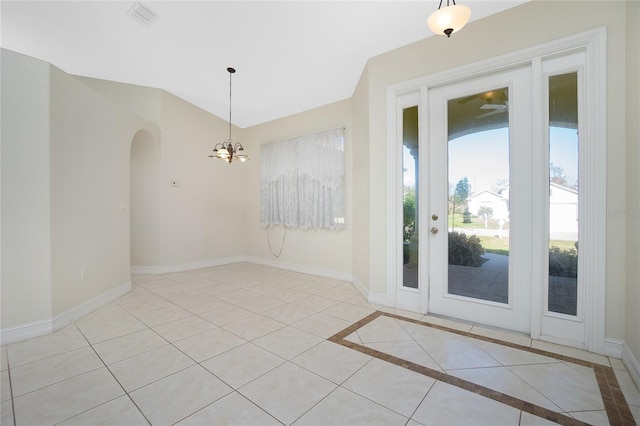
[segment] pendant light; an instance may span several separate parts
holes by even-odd
[[[450,5],[450,0],[447,0],[447,4],[443,9],[442,4],[442,0],[440,0],[440,4],[437,11],[431,14],[427,22],[430,29],[436,34],[446,35],[448,38],[453,33],[457,32],[467,24],[471,15],[471,11],[469,7],[462,5],[456,5],[455,0],[451,0],[453,5]]]
[[[229,73],[229,136],[227,140],[221,143],[216,144],[213,150],[213,154],[208,157],[220,159],[230,164],[235,160],[238,160],[242,162],[249,160],[249,156],[244,153],[244,149],[241,143],[233,141],[231,135],[232,128],[231,115],[232,110],[231,105],[232,86],[231,81],[232,76],[236,71],[234,68],[230,67],[226,69]]]

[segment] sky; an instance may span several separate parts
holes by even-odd
[[[491,190],[499,180],[508,181],[509,173],[509,155],[508,128],[501,128],[462,136],[449,142],[449,183],[454,187],[459,180],[466,176],[471,184],[473,192],[478,193],[484,190]],[[562,167],[569,181],[577,179],[578,162],[577,133],[575,129],[568,129],[553,127],[550,131],[550,162],[557,166]],[[406,148],[403,151],[404,182],[404,186],[414,186],[414,161]]]

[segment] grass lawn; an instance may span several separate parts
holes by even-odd
[[[471,223],[463,223],[463,217],[462,213],[456,213],[455,217],[450,214],[448,218],[448,224],[450,228],[455,218],[455,227],[458,228],[485,228],[484,219],[474,216],[470,216]],[[499,220],[495,219],[489,218],[487,224],[487,229],[499,229]],[[505,221],[502,228],[504,230],[509,230],[509,222]]]
[[[508,255],[509,251],[509,239],[505,238],[501,239],[496,237],[490,236],[479,236],[482,245],[486,252],[499,254]]]
[[[509,251],[509,239],[507,238],[500,239],[496,237],[490,236],[479,236],[482,244],[486,252],[508,255]],[[574,241],[556,240],[550,240],[550,246],[557,246],[562,250],[566,250],[575,249]]]

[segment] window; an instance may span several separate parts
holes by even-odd
[[[261,222],[262,226],[279,225],[297,228],[343,229],[345,225],[346,208],[345,183],[344,129],[338,128],[277,142],[261,145]]]

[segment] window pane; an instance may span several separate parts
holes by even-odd
[[[576,316],[577,312],[578,222],[578,153],[577,78],[577,73],[549,77],[549,250],[548,311]]]
[[[418,195],[419,157],[418,134],[418,107],[403,109],[403,227],[403,287],[418,288],[418,234]]]
[[[448,143],[448,174],[449,196],[448,221],[448,293],[455,295],[508,304],[509,247],[509,131],[508,88],[500,88],[495,90],[448,101],[449,138]]]
[[[276,142],[261,145],[261,226],[282,225],[292,228],[344,229],[346,213],[344,128],[335,128]]]

